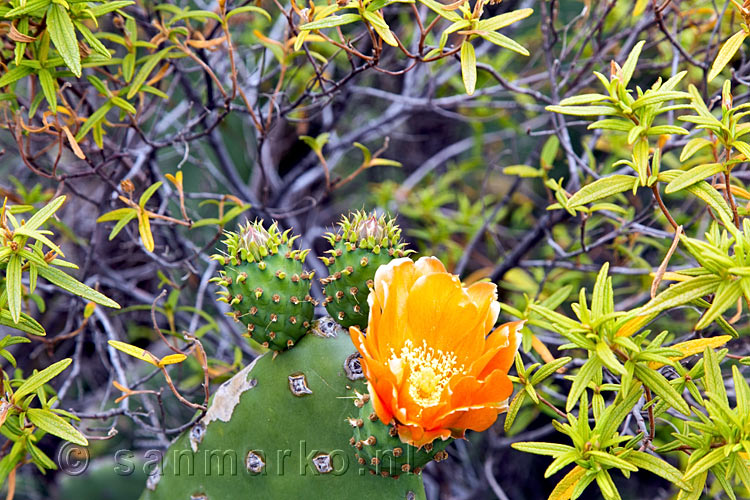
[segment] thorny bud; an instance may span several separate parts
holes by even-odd
[[[134,185],[132,181],[128,179],[121,181],[121,188],[123,192],[129,195],[133,193],[135,188],[134,189]]]

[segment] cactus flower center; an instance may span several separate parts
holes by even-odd
[[[407,339],[398,356],[391,350],[391,364],[395,365],[397,360],[409,367],[408,392],[416,404],[423,408],[435,406],[440,402],[445,388],[453,375],[464,372],[463,366],[457,367],[457,357],[451,352],[446,353],[439,349],[436,350],[428,346],[424,340],[420,346],[415,347],[412,341]]]

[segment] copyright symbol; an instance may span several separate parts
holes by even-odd
[[[66,474],[72,476],[77,476],[82,474],[87,470],[90,459],[88,448],[72,443],[66,441],[59,449],[57,455],[57,463],[61,471]]]

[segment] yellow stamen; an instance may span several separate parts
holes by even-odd
[[[409,394],[416,404],[423,408],[434,406],[440,402],[443,391],[453,376],[464,373],[463,365],[457,366],[457,357],[451,352],[447,352],[427,346],[423,339],[421,346],[415,347],[411,340],[407,340],[398,355],[391,349],[391,364],[404,363],[409,365],[409,375],[407,381]]]

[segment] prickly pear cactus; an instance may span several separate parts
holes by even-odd
[[[344,327],[357,326],[362,329],[367,327],[369,308],[367,301],[372,280],[378,267],[396,258],[405,256],[409,253],[400,237],[401,231],[393,219],[384,215],[368,214],[363,211],[359,211],[342,217],[337,233],[327,233],[326,238],[333,247],[326,252],[329,256],[320,258],[328,266],[329,276],[320,280],[324,286],[326,311]]]
[[[229,303],[234,308],[233,317],[247,326],[246,335],[264,346],[276,351],[290,348],[307,332],[313,319],[314,305],[310,292],[312,273],[304,271],[303,264],[309,250],[295,250],[292,245],[297,236],[289,237],[290,230],[280,233],[276,222],[266,230],[260,220],[240,228],[238,233],[228,232],[225,242],[227,254],[212,256],[224,266],[220,272],[221,276],[213,279],[223,287],[218,300]]]
[[[398,479],[384,479],[360,464],[350,443],[352,428],[346,418],[358,411],[353,391],[366,392],[358,357],[347,332],[330,321],[320,321],[309,335],[302,338],[294,348],[277,356],[263,355],[227,382],[217,391],[205,416],[189,431],[178,438],[166,453],[159,473],[150,478],[141,500],[195,500],[324,498],[328,500],[350,499],[367,500],[397,499],[416,500],[425,498],[420,475],[402,473]]]
[[[349,422],[354,430],[354,435],[350,442],[357,450],[356,455],[359,464],[382,476],[400,477],[404,473],[412,473],[419,474],[424,466],[432,460],[441,461],[449,457],[445,449],[452,440],[442,440],[438,439],[420,448],[404,443],[400,440],[394,426],[390,425],[384,425],[378,418],[374,410],[368,394],[364,394],[355,400],[355,405],[360,408],[358,416],[349,418]]]

